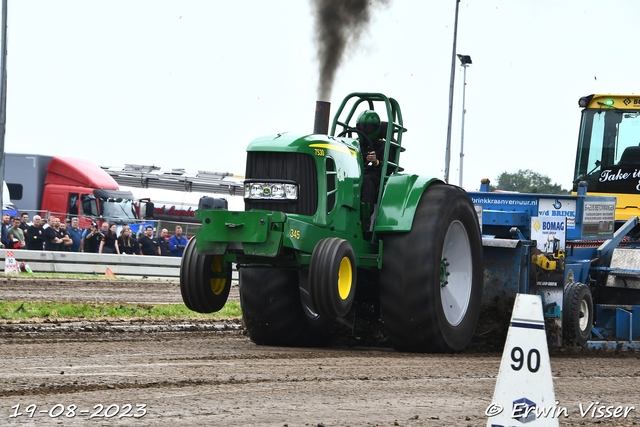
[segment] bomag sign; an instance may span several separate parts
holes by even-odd
[[[565,223],[563,222],[543,221],[542,223],[542,227],[543,231],[547,230],[552,231],[564,231],[565,229]]]

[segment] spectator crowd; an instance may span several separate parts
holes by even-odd
[[[181,257],[187,243],[186,237],[182,235],[182,226],[176,226],[174,235],[169,238],[167,229],[162,229],[159,235],[154,237],[154,226],[148,225],[141,236],[137,238],[132,229],[127,225],[123,225],[118,235],[117,225],[103,222],[99,228],[97,222],[92,222],[89,229],[85,230],[80,229],[78,218],[66,219],[62,222],[57,216],[51,216],[48,220],[35,214],[30,224],[28,213],[23,213],[19,216],[12,217],[8,213],[2,216],[0,247],[7,249],[22,249],[42,251],[58,251],[142,255],[149,255]]]

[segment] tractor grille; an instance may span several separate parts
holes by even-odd
[[[245,210],[258,209],[278,211],[312,216],[316,214],[318,203],[318,179],[314,160],[312,156],[301,153],[261,152],[247,152],[246,179],[271,180],[269,179],[288,180],[297,182],[299,186],[298,202],[277,201],[245,200]]]

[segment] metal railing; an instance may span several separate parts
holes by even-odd
[[[17,250],[12,250],[16,261],[20,264],[25,261],[33,272],[44,273],[93,274],[104,276],[108,268],[117,277],[140,278],[151,278],[178,279],[180,274],[180,266],[181,258],[166,256],[149,256],[64,252]],[[0,267],[4,272],[7,250],[1,249],[0,254]]]
[[[135,279],[139,278],[179,280],[180,272],[181,258],[169,256],[128,255],[64,252],[0,249],[0,270],[4,272],[7,251],[13,251],[15,260],[20,264],[25,261],[34,273],[92,274],[104,276],[108,267],[116,277]],[[232,280],[238,282],[238,275],[237,266],[233,263]]]

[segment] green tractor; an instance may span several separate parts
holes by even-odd
[[[186,247],[182,261],[180,282],[183,299],[187,307],[197,312],[208,313],[220,310],[226,302],[231,284],[232,263],[236,263],[239,271],[239,288],[244,324],[252,341],[261,345],[296,346],[322,346],[330,341],[334,323],[340,318],[354,319],[366,315],[382,321],[388,341],[396,350],[420,352],[453,352],[465,349],[473,336],[480,312],[483,274],[481,233],[474,206],[464,190],[431,177],[403,173],[399,161],[405,129],[399,105],[394,99],[378,93],[352,93],[344,99],[334,118],[329,135],[285,133],[258,138],[248,145],[243,212],[228,211],[202,202],[195,215],[203,225]],[[371,203],[362,203],[362,189],[370,163],[366,157],[376,142],[380,148],[376,162],[380,182]],[[371,117],[371,110],[388,119],[377,124]],[[363,117],[372,123],[356,126],[356,117]]]

